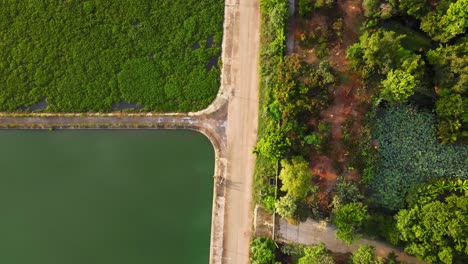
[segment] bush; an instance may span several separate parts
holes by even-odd
[[[385,262],[380,258],[376,259],[375,256],[375,252],[373,247],[369,245],[362,245],[355,251],[352,254],[350,263],[353,264],[382,264]]]
[[[282,197],[276,202],[276,212],[282,217],[291,219],[295,214],[296,213],[297,205],[297,200],[290,196],[291,195],[287,195]]]
[[[275,251],[277,247],[274,241],[270,238],[260,237],[253,240],[250,245],[250,262],[253,264],[275,264],[280,262],[275,262]]]
[[[320,245],[309,247],[304,248],[304,256],[303,256],[298,260],[298,264],[334,264],[335,262],[331,254],[331,251],[327,249],[325,245],[324,244],[320,244]]]
[[[362,201],[364,197],[354,182],[350,181],[341,181],[336,184],[336,185],[333,190],[333,208],[337,209],[342,206],[351,203],[361,202]]]
[[[466,256],[468,247],[468,181],[462,181],[449,182],[443,181],[439,181],[419,188],[410,200],[410,209],[401,210],[396,216],[397,226],[402,240],[408,242],[405,251],[420,257],[429,262],[456,263],[468,260]]]
[[[302,200],[306,198],[308,193],[312,190],[312,181],[311,183],[312,176],[310,171],[308,162],[304,160],[301,156],[295,156],[290,160],[292,161],[284,160],[281,161],[281,166],[282,168],[279,177],[282,183],[281,190],[287,193],[293,199],[297,201]]]
[[[333,224],[337,227],[337,238],[345,242],[349,245],[357,238],[357,234],[369,218],[369,215],[367,211],[367,207],[361,203],[349,203],[338,208],[332,211],[332,220]]]

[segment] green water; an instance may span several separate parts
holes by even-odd
[[[208,264],[213,185],[214,151],[207,138],[198,133],[186,131],[122,131],[0,131],[0,263],[11,264],[182,264]]]

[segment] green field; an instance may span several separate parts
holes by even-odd
[[[142,131],[10,131],[0,131],[0,166],[2,170],[0,177],[0,263],[23,264],[166,264],[205,264],[209,262],[211,214],[213,191],[214,151],[208,139],[201,134],[189,131]]]
[[[189,111],[203,109],[215,98],[220,82],[218,60],[221,50],[224,0],[86,0],[0,0],[0,111],[30,110],[45,98],[48,104],[46,111],[61,112],[112,111],[113,105],[123,102],[137,104],[147,111]]]

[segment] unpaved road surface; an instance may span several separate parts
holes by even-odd
[[[324,243],[331,251],[335,252],[346,253],[355,251],[359,246],[367,244],[374,247],[378,256],[387,257],[390,252],[395,252],[398,257],[398,260],[406,263],[415,264],[421,264],[425,262],[419,260],[412,256],[411,256],[400,250],[392,247],[387,244],[377,241],[365,239],[359,239],[349,246],[343,242],[336,239],[336,229],[328,225],[324,222],[318,222],[310,219],[305,222],[301,223],[297,226],[289,224],[286,220],[282,219],[279,222],[280,228],[279,232],[280,240],[288,242],[294,242],[309,245],[314,245]]]
[[[226,200],[224,225],[225,229],[224,234],[223,263],[242,264],[249,264],[249,244],[252,228],[252,210],[251,206],[252,190],[252,181],[255,158],[252,151],[256,141],[256,133],[258,118],[258,54],[260,17],[259,6],[259,0],[237,0],[239,11],[237,18],[235,32],[233,64],[234,77],[233,82],[233,95],[228,107],[227,130],[227,173]]]

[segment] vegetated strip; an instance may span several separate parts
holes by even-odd
[[[261,7],[260,46],[260,54],[259,63],[260,67],[259,114],[259,121],[257,135],[259,141],[266,136],[268,131],[268,127],[277,126],[277,121],[273,120],[268,113],[268,106],[271,102],[270,96],[272,84],[277,67],[282,62],[285,51],[285,43],[286,29],[288,14],[288,0],[279,1],[261,0]],[[268,158],[262,155],[257,155],[254,176],[254,200],[264,206],[265,202],[261,200],[266,197],[274,197],[275,192],[275,188],[269,185],[269,178],[264,175],[275,175],[277,168],[277,161]]]
[[[57,112],[110,112],[113,105],[126,102],[145,107],[133,111],[185,112],[203,109],[215,98],[220,82],[219,65],[212,65],[221,52],[222,27],[224,0],[178,0],[169,2],[165,0],[144,0],[138,1],[123,0],[119,1],[53,1],[48,4],[35,1],[1,1],[0,9],[0,111],[31,111],[38,102],[44,101],[49,107],[38,111]]]

